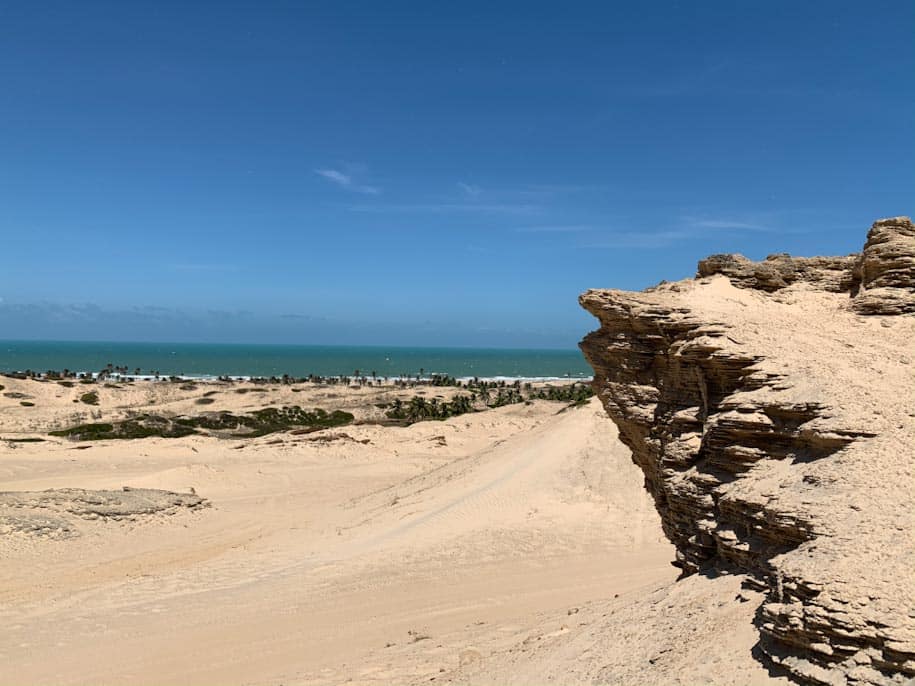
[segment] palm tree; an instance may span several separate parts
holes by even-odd
[[[412,421],[416,421],[426,417],[428,410],[428,406],[426,401],[424,398],[417,396],[413,396],[410,401],[409,410],[409,417]]]

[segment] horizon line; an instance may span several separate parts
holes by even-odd
[[[117,345],[202,346],[227,346],[322,348],[349,348],[391,350],[472,350],[495,351],[529,351],[580,352],[579,347],[529,347],[507,346],[440,345],[366,344],[326,343],[275,343],[191,341],[152,341],[122,340],[70,339],[33,338],[35,339],[0,339],[0,345],[8,344],[37,343]]]

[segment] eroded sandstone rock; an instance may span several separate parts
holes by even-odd
[[[915,227],[907,216],[876,221],[868,234],[867,241],[854,269],[855,285],[857,289],[853,302],[854,309],[863,314],[897,314],[915,312]]]
[[[778,290],[798,282],[806,282],[828,291],[837,292],[847,292],[852,288],[854,281],[853,272],[858,256],[854,254],[842,257],[795,257],[785,254],[770,255],[763,262],[755,262],[739,254],[717,254],[700,261],[698,267],[699,276],[725,275],[736,285],[770,292]]]
[[[739,254],[716,254],[699,261],[697,276],[708,277],[719,274],[727,277],[734,286],[770,292],[778,291],[794,284],[805,283],[828,292],[849,293],[852,297],[852,307],[861,314],[874,315],[891,315],[915,312],[915,229],[908,217],[895,217],[876,221],[870,230],[862,253],[840,257],[795,257],[785,254],[770,255],[763,261],[755,262]]]
[[[580,346],[595,371],[594,387],[642,471],[685,576],[714,568],[747,571],[768,594],[758,613],[761,650],[800,680],[820,684],[895,684],[915,677],[915,450],[915,375],[908,350],[915,335],[915,316],[865,318],[858,315],[909,313],[915,274],[915,232],[906,218],[875,222],[862,255],[838,258],[792,258],[780,255],[757,264],[738,256],[714,256],[700,263],[698,280],[663,285],[641,293],[609,290],[588,290],[579,301],[601,324]]]

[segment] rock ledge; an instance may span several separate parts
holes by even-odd
[[[641,293],[595,289],[580,296],[581,305],[599,319],[600,328],[583,339],[581,348],[595,371],[594,387],[644,475],[684,575],[730,570],[746,573],[767,596],[756,614],[762,652],[804,683],[897,685],[915,676],[915,520],[910,511],[915,498],[915,408],[911,343],[915,330],[915,283],[915,229],[907,217],[876,221],[859,256],[801,258],[776,254],[757,264],[739,255],[716,255],[700,262],[698,279],[659,286]]]

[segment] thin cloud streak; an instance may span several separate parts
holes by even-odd
[[[176,263],[167,265],[168,269],[179,272],[197,273],[220,272],[233,272],[239,270],[239,266],[234,264],[200,263],[186,262]]]
[[[757,220],[753,219],[709,218],[686,217],[682,220],[686,226],[698,232],[749,232],[768,233],[782,235],[793,235],[819,232],[819,230],[815,225],[807,226],[797,226],[798,220],[781,218],[768,212],[768,219]]]
[[[588,225],[555,225],[551,226],[536,226],[520,227],[513,229],[517,233],[578,233],[591,231],[595,227]]]
[[[606,191],[610,186],[603,184],[533,184],[515,192],[521,195],[543,197],[547,197],[561,195],[570,195],[582,193]]]
[[[354,192],[372,195],[377,195],[381,193],[381,189],[375,186],[361,184],[355,183],[352,176],[335,169],[316,169],[315,173],[345,189]]]
[[[482,192],[482,188],[476,185],[466,183],[462,182],[458,182],[457,184],[459,188],[465,192],[469,196],[474,198],[479,196]]]
[[[345,187],[348,187],[352,181],[351,177],[336,170],[328,169],[318,169],[316,173]]]
[[[805,233],[810,231],[780,227],[749,221],[725,219],[703,219],[688,217],[672,223],[674,228],[654,232],[624,231],[616,233],[604,234],[601,240],[582,246],[587,248],[604,249],[616,248],[653,249],[665,248],[683,241],[706,238],[728,232],[751,232],[781,234],[790,234]]]
[[[389,205],[354,206],[349,208],[353,212],[378,214],[417,213],[439,214],[458,213],[507,214],[522,215],[537,214],[542,210],[541,206],[530,204],[487,204],[465,203],[440,203],[436,204],[411,204]]]
[[[700,228],[717,229],[725,230],[729,229],[734,230],[745,230],[752,231],[773,232],[778,229],[756,223],[723,219],[702,220],[696,219],[687,219],[689,226]]]
[[[621,248],[644,249],[658,249],[667,247],[682,240],[696,237],[694,232],[678,230],[665,231],[649,233],[634,231],[616,233],[609,236],[604,240],[587,244],[581,247],[597,249],[617,249]]]

